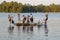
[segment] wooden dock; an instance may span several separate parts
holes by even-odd
[[[14,25],[19,26],[32,26],[30,25],[34,26],[38,26],[38,23],[14,23]]]

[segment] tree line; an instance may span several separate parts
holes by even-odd
[[[42,4],[34,6],[33,6],[29,4],[25,4],[23,5],[22,3],[12,2],[14,1],[10,2],[3,1],[0,5],[0,12],[8,12],[12,13],[10,12],[16,13],[20,13],[33,12],[60,12],[60,4],[56,5],[57,4],[51,4],[47,6]]]

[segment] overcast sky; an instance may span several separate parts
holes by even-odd
[[[16,1],[24,4],[27,3],[31,4],[32,5],[36,5],[40,4],[47,5],[54,3],[55,4],[60,4],[60,0],[13,0],[15,2]],[[11,2],[12,0],[0,0],[0,3],[4,1]]]

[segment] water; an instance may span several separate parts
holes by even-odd
[[[7,13],[3,14],[5,13],[0,13],[0,40],[60,40],[60,14],[58,13],[54,14],[52,13],[50,14],[49,12],[49,19],[47,25],[48,32],[46,34],[46,31],[43,25],[41,28],[39,28],[36,26],[34,26],[34,28],[33,32],[26,32],[28,31],[23,32],[22,27],[22,26],[18,28],[17,26],[14,26],[14,28],[13,32],[9,32],[8,29],[9,25],[10,27],[8,19],[8,14],[9,14],[11,13]],[[38,20],[41,20],[42,21],[44,17],[45,13],[44,14],[42,13],[43,14],[39,13],[32,13],[34,18],[34,22],[38,22]],[[14,18],[14,21],[17,22],[18,22],[17,14],[13,14],[15,13],[11,14]],[[29,15],[31,13],[27,14],[29,13],[22,13],[21,16],[22,19],[22,15]]]

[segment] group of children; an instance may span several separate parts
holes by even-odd
[[[33,23],[33,15],[32,14],[25,16],[24,14],[23,16],[22,23]],[[18,21],[20,21],[20,17],[21,18],[19,13],[18,16]]]
[[[33,15],[31,14],[27,16],[23,15],[23,19],[22,20],[23,22],[21,23],[26,23],[24,22],[29,23],[33,23]],[[14,24],[13,16],[8,15],[8,17],[10,24],[13,23]],[[18,21],[20,21],[20,14],[18,14]]]

